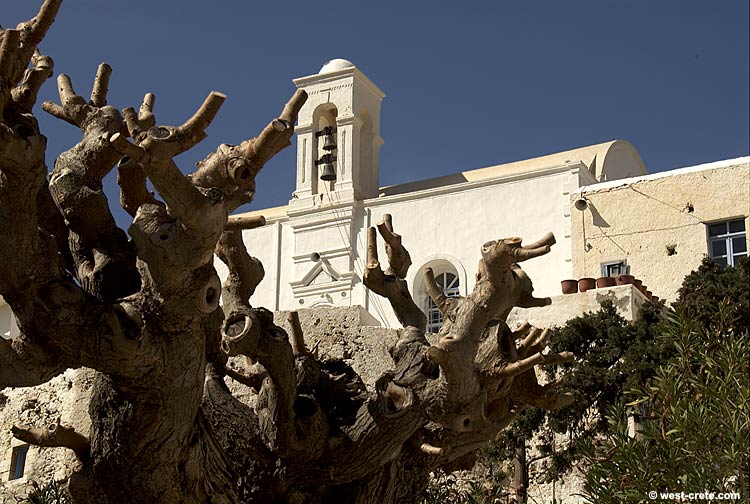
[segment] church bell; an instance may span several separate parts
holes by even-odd
[[[332,163],[328,162],[321,165],[322,167],[320,179],[326,181],[335,181],[337,177]]]
[[[335,181],[337,178],[335,170],[333,164],[334,159],[331,154],[327,154],[322,157],[318,163],[321,168],[320,173],[320,179],[326,181]]]
[[[323,150],[330,151],[335,150],[337,147],[335,141],[331,132],[327,132],[325,135],[324,139]]]

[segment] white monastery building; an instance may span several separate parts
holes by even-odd
[[[582,187],[595,192],[598,183],[615,184],[624,179],[631,181],[648,174],[637,150],[626,141],[619,140],[522,161],[468,171],[442,177],[380,188],[380,108],[384,93],[348,60],[336,59],[325,64],[317,74],[293,80],[297,87],[306,91],[310,97],[298,115],[296,188],[288,205],[255,211],[245,215],[265,216],[267,225],[245,232],[244,239],[250,253],[262,261],[267,274],[253,297],[253,304],[276,310],[297,310],[322,305],[345,306],[361,305],[384,326],[399,325],[387,302],[364,287],[362,278],[366,256],[366,229],[378,223],[384,214],[392,214],[394,230],[401,235],[413,261],[407,280],[416,302],[429,312],[430,301],[423,286],[421,270],[430,265],[449,295],[466,295],[473,287],[482,242],[505,237],[520,236],[530,243],[551,230],[558,241],[550,254],[523,264],[534,283],[536,296],[559,296],[561,279],[577,278],[580,247],[574,248],[573,228],[580,228],[581,215],[571,199]],[[745,219],[750,212],[746,208],[738,214]],[[380,242],[381,262],[386,258]],[[700,257],[688,266],[697,267]],[[220,274],[224,264],[216,261]]]
[[[550,306],[510,313],[512,321],[526,320],[539,327],[558,325],[586,311],[596,311],[604,298],[613,300],[626,319],[633,320],[646,297],[632,284],[561,296],[561,280],[629,274],[638,277],[656,295],[671,302],[685,275],[699,266],[706,254],[723,264],[732,264],[747,254],[750,207],[750,156],[649,175],[634,146],[620,139],[537,158],[473,170],[442,177],[386,187],[380,187],[380,108],[384,93],[349,61],[339,59],[326,63],[317,74],[293,81],[310,96],[298,116],[296,186],[288,205],[254,211],[245,216],[265,216],[266,225],[243,232],[248,251],[263,262],[266,274],[250,302],[276,311],[335,306],[340,310],[312,310],[302,317],[306,334],[331,339],[334,325],[342,340],[327,344],[330,355],[351,360],[358,372],[375,380],[373,370],[389,366],[383,335],[399,325],[388,302],[366,289],[362,282],[366,258],[366,231],[389,213],[413,260],[407,280],[414,299],[428,315],[429,330],[436,331],[442,321],[423,288],[422,270],[429,265],[448,296],[465,295],[473,289],[481,244],[490,240],[517,235],[532,243],[551,230],[558,241],[549,254],[522,264],[534,283],[536,297],[554,297]],[[0,390],[0,500],[8,500],[34,479],[43,482],[67,477],[76,460],[67,450],[40,450],[13,439],[7,427],[17,422],[42,425],[58,418],[85,434],[90,426],[87,410],[93,373],[85,370],[70,370],[38,388]],[[8,306],[0,297],[0,338],[14,338],[19,332]],[[343,352],[350,341],[359,341],[359,354]],[[387,260],[383,245],[379,239],[381,263]],[[227,275],[223,264],[215,260],[220,275]],[[331,321],[320,320],[335,311]]]

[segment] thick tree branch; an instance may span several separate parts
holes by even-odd
[[[58,423],[54,423],[45,428],[36,428],[25,426],[13,426],[11,429],[14,437],[20,440],[33,445],[43,447],[65,447],[70,449],[76,454],[78,458],[84,460],[88,458],[90,446],[87,438],[76,431],[71,427],[65,426]]]
[[[36,52],[32,58],[33,69],[26,70],[20,85],[13,89],[12,94],[13,99],[19,112],[28,114],[32,112],[32,109],[37,99],[38,92],[44,82],[53,75],[54,61],[48,56],[43,56]]]
[[[395,275],[402,279],[405,278],[409,268],[412,264],[409,252],[403,246],[401,242],[401,236],[393,232],[392,217],[390,214],[384,214],[381,222],[377,224],[378,231],[385,241],[385,248],[389,263],[389,267],[385,274],[390,275]]]
[[[198,168],[190,177],[196,186],[206,189],[215,188],[223,192],[226,210],[231,213],[239,206],[253,200],[255,189],[255,177],[269,159],[289,145],[297,115],[307,98],[307,94],[299,89],[285,106],[279,118],[273,120],[261,133],[257,138],[247,140],[236,146],[224,144],[198,164]]]
[[[291,332],[292,336],[291,341],[292,350],[294,355],[308,354],[305,344],[304,337],[298,314],[296,311],[290,311],[287,315],[287,320],[291,327]]]
[[[16,30],[6,30],[1,33],[2,37],[2,42],[0,42],[0,116],[2,116],[6,105],[11,100],[11,90],[15,83],[13,79],[14,71],[16,63],[16,55],[19,49],[20,37],[20,33]]]
[[[261,216],[253,216],[249,217],[245,216],[230,216],[224,229],[227,231],[248,230],[263,226],[267,223],[265,217]]]
[[[54,21],[58,11],[62,3],[62,0],[45,0],[35,17],[28,21],[19,24],[17,28],[22,34],[21,39],[23,43],[23,48],[20,54],[21,68],[25,69],[34,53],[37,45],[41,42]],[[15,77],[16,81],[21,78],[22,69]]]
[[[102,63],[98,68],[95,78],[90,97],[89,104],[95,107],[103,107],[107,105],[107,96],[109,81],[111,75],[112,69],[108,64]]]
[[[236,311],[225,322],[222,332],[222,347],[229,356],[241,354],[249,356],[265,367],[269,376],[261,388],[259,399],[259,419],[261,432],[269,447],[283,458],[314,459],[321,455],[327,441],[329,427],[324,414],[313,397],[298,395],[297,391],[292,350],[285,332],[273,323],[272,313],[262,309],[248,310]]]
[[[90,104],[75,92],[69,77],[63,74],[58,77],[59,94],[62,107],[46,102],[43,107],[47,111],[81,128],[83,135],[83,140],[57,158],[50,180],[50,191],[70,230],[69,245],[75,264],[77,277],[86,291],[103,300],[111,301],[137,291],[140,284],[135,262],[135,252],[129,244],[125,233],[117,227],[103,191],[102,180],[120,158],[120,154],[106,141],[107,137],[124,129],[124,120],[117,109],[102,104],[106,103],[107,82],[111,69],[105,62],[99,66]]]
[[[521,300],[528,303],[533,289],[530,280],[515,263],[547,253],[555,238],[550,233],[541,240],[528,247],[522,247],[519,237],[489,242],[483,245],[476,286],[470,295],[455,302],[455,307],[441,329],[439,339],[434,348],[427,353],[428,357],[441,366],[441,377],[445,382],[445,388],[435,387],[436,400],[440,407],[433,409],[431,414],[442,423],[460,432],[480,429],[487,424],[484,404],[488,399],[474,366],[481,336],[492,321],[504,319],[512,308]],[[512,337],[498,334],[497,349],[507,362],[517,361],[517,354]],[[472,405],[473,412],[467,410]]]
[[[242,238],[242,230],[223,233],[214,251],[219,259],[226,264],[229,270],[229,275],[224,283],[222,295],[226,313],[232,312],[235,308],[247,305],[248,301],[263,278],[265,273],[261,262],[248,254]]]
[[[449,318],[452,311],[455,307],[456,299],[446,296],[443,290],[437,285],[432,268],[428,267],[424,269],[423,273],[426,289],[428,294],[435,304],[440,312],[443,320],[445,320]]]
[[[376,229],[371,226],[368,230],[367,245],[367,261],[363,280],[365,285],[375,293],[388,299],[399,321],[404,328],[411,327],[422,333],[423,340],[426,326],[426,318],[423,312],[417,307],[412,298],[405,280],[395,274],[393,269],[389,268],[389,273],[383,272],[378,259]],[[401,266],[403,273],[403,265],[408,254],[398,240],[392,239],[392,243],[397,246],[390,247],[389,262],[392,255],[397,265]],[[386,234],[390,237],[394,236],[385,224]]]
[[[211,209],[217,202],[204,195],[182,174],[173,161],[173,157],[189,149],[206,138],[205,130],[213,119],[226,98],[223,94],[214,91],[210,93],[201,106],[188,120],[179,127],[161,126],[149,128],[145,135],[139,135],[139,129],[143,126],[142,122],[150,119],[151,107],[154,101],[147,97],[144,102],[137,126],[133,123],[132,112],[128,112],[130,133],[139,144],[132,144],[120,133],[115,133],[107,138],[118,152],[138,162],[146,175],[167,204],[170,215],[180,219],[187,227],[200,229],[205,233],[214,227],[217,217]]]
[[[48,76],[48,72],[41,67],[49,67],[50,60],[41,63],[35,62],[36,70],[27,70],[29,64],[37,50],[37,46],[41,41],[52,23],[61,4],[61,0],[47,0],[41,7],[37,15],[30,20],[19,24],[15,30],[0,30],[0,36],[3,40],[0,44],[0,117],[4,112],[11,99],[20,113],[28,113],[33,105],[39,86]],[[23,78],[23,82],[18,88],[11,91]]]
[[[157,200],[147,187],[146,176],[138,162],[128,157],[123,157],[117,165],[117,182],[120,188],[120,203],[122,208],[134,218],[139,207],[145,204],[157,204]]]
[[[0,389],[7,387],[29,387],[42,384],[66,370],[66,366],[60,360],[43,351],[41,347],[33,345],[24,339],[6,340],[0,337]]]

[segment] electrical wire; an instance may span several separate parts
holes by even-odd
[[[337,230],[344,246],[348,251],[349,258],[355,266],[355,273],[358,265],[360,278],[363,278],[365,267],[358,255],[354,256],[352,254],[351,240],[347,240],[341,229],[344,219],[343,213],[340,215],[334,204],[334,196],[338,206],[344,206],[338,195],[338,191],[329,191],[327,184],[324,184],[324,191],[329,203],[330,209],[333,215]],[[380,299],[376,298],[371,298],[373,302],[372,304],[384,326],[387,326],[387,317],[383,308],[380,304]],[[352,289],[350,286],[349,293],[349,304],[351,307]],[[359,245],[359,238],[356,243]],[[348,232],[351,234],[351,230]]]

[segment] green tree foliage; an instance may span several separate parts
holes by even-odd
[[[26,498],[20,501],[20,504],[71,504],[72,502],[69,494],[66,489],[64,482],[54,480],[43,486],[39,486],[38,482],[32,482],[33,489]]]
[[[673,304],[673,308],[683,314],[685,318],[699,323],[704,328],[709,328],[712,324],[716,315],[719,301],[727,298],[730,302],[726,308],[727,312],[726,317],[740,330],[750,328],[750,259],[746,257],[740,260],[735,267],[722,267],[706,257],[698,269],[687,276],[678,292],[679,296],[677,301]]]
[[[622,401],[611,409],[608,415],[609,432],[603,443],[587,442],[584,448],[584,459],[589,466],[584,491],[592,502],[613,503],[647,501],[649,491],[686,492],[716,491],[738,491],[744,500],[750,496],[750,358],[750,286],[749,263],[746,258],[733,268],[723,268],[707,260],[684,280],[675,309],[660,338],[660,345],[674,348],[674,355],[659,367],[653,380],[630,390]],[[629,438],[627,417],[634,408],[646,412],[637,425],[636,440]]]
[[[576,356],[575,361],[547,369],[548,379],[553,379],[561,374],[565,375],[565,383],[560,390],[574,394],[574,404],[551,413],[536,409],[525,410],[504,435],[494,453],[507,460],[514,457],[517,444],[533,438],[540,440],[535,455],[527,458],[526,465],[541,458],[547,459],[544,472],[540,478],[545,481],[557,479],[568,472],[579,457],[582,443],[598,435],[607,433],[610,427],[605,415],[611,406],[620,400],[625,390],[647,382],[653,376],[658,363],[667,358],[670,349],[656,342],[662,315],[662,307],[651,303],[643,305],[640,320],[630,324],[619,315],[613,303],[605,301],[598,312],[585,314],[573,319],[554,331],[550,338],[550,351],[571,350]],[[561,432],[568,435],[564,446],[554,446],[553,437]]]
[[[657,339],[662,319],[662,307],[649,303],[643,305],[640,319],[634,323],[629,323],[620,316],[612,303],[604,302],[600,311],[573,319],[554,333],[550,340],[551,352],[563,347],[570,349],[577,357],[575,361],[562,365],[560,369],[548,368],[548,378],[552,379],[562,371],[566,381],[564,388],[575,396],[574,403],[563,409],[547,414],[547,431],[543,437],[548,439],[555,433],[567,433],[569,440],[566,446],[552,454],[551,470],[557,475],[566,473],[578,456],[581,442],[608,431],[609,427],[605,415],[611,406],[621,398],[624,391],[647,382],[654,375],[657,365],[666,359],[671,351],[670,347],[659,343]]]
[[[701,492],[705,490],[718,492],[739,491],[746,500],[749,494],[750,468],[747,457],[750,446],[750,339],[748,331],[736,332],[735,319],[727,314],[733,310],[729,303],[723,301],[716,314],[716,322],[706,329],[696,321],[677,314],[664,336],[676,348],[676,355],[659,368],[653,382],[628,392],[629,404],[614,406],[609,415],[610,433],[602,443],[588,443],[584,450],[588,468],[584,493],[591,502],[616,503],[646,501],[649,491],[686,492]],[[641,418],[636,439],[629,438],[627,417],[630,408],[646,405],[647,415]]]
[[[661,389],[659,383],[666,386],[665,377],[682,369],[681,378],[670,383],[669,408],[689,408],[704,425],[672,423],[663,433],[677,429],[692,433],[712,433],[724,443],[724,462],[712,466],[716,475],[742,458],[739,454],[750,452],[747,440],[747,364],[743,369],[736,363],[748,361],[746,332],[750,323],[750,262],[744,259],[734,268],[722,267],[706,259],[698,269],[686,277],[673,308],[682,315],[665,320],[664,307],[649,303],[643,305],[640,319],[630,324],[620,316],[612,303],[604,302],[600,310],[570,320],[550,336],[550,351],[571,350],[576,356],[575,361],[548,369],[548,380],[564,374],[566,382],[560,389],[574,394],[575,403],[554,413],[533,409],[525,410],[510,427],[498,444],[483,450],[480,460],[486,467],[496,467],[488,477],[500,483],[506,476],[499,463],[517,457],[517,446],[532,439],[540,440],[534,452],[526,458],[526,466],[539,459],[546,459],[540,479],[547,482],[562,477],[580,460],[593,465],[588,484],[591,492],[598,488],[602,493],[591,493],[591,502],[629,502],[647,498],[643,488],[632,486],[631,480],[639,478],[653,484],[672,463],[677,472],[688,474],[676,461],[694,461],[690,451],[703,454],[713,461],[718,453],[697,450],[696,442],[721,446],[710,438],[682,444],[683,459],[648,451],[656,443],[629,443],[628,418]],[[655,464],[642,463],[640,473],[614,464],[626,462],[618,459],[621,448],[627,441],[632,462],[654,456]],[[652,410],[643,424],[657,435],[661,434],[662,422],[647,419],[665,413]],[[711,361],[690,364],[701,352]],[[553,438],[565,432],[567,439],[555,446]],[[714,387],[702,392],[700,383],[707,380]],[[732,363],[731,377],[714,369],[726,369]],[[620,500],[605,500],[603,494],[618,495]],[[735,482],[744,477],[738,468]],[[701,406],[700,399],[716,402]],[[726,393],[733,379],[733,394]],[[669,436],[670,440],[678,438],[675,430]],[[718,412],[709,422],[706,416]],[[644,396],[634,391],[649,391]],[[678,481],[677,476],[663,481]]]

